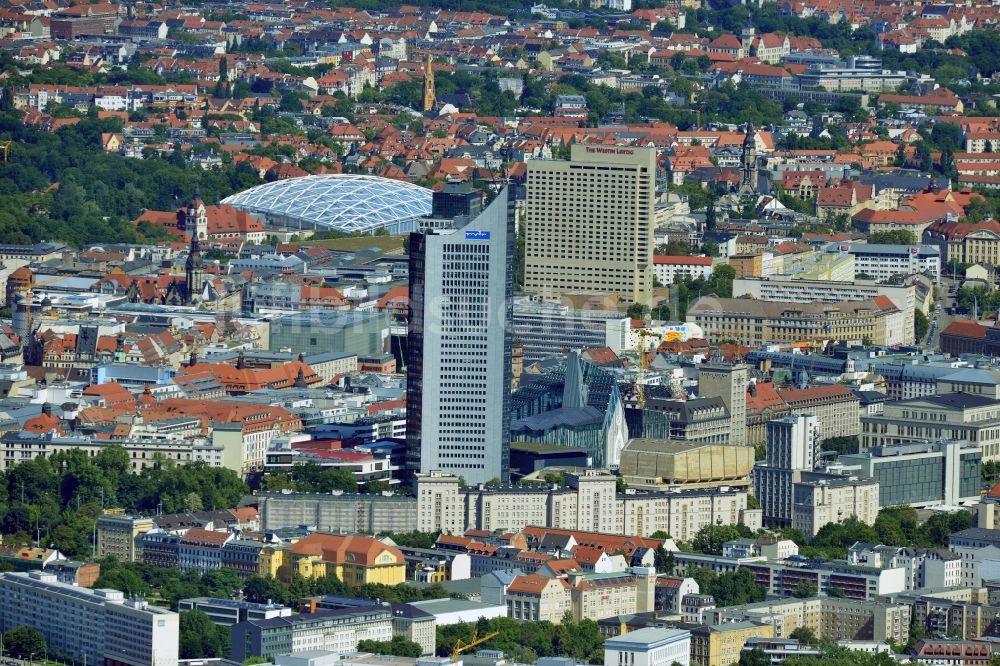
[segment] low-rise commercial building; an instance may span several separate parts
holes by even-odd
[[[293,613],[291,608],[275,603],[257,603],[227,599],[204,597],[181,599],[178,603],[178,612],[197,610],[204,612],[212,622],[221,626],[231,626],[238,623],[250,620],[267,619],[278,617],[289,617]]]
[[[798,639],[780,638],[751,638],[744,645],[743,652],[759,650],[768,656],[771,664],[779,664],[789,657],[808,657],[819,658],[822,654],[818,648],[803,644]]]
[[[622,634],[604,641],[604,666],[671,666],[676,663],[682,666],[690,666],[691,635],[688,630],[648,627]]]
[[[314,613],[240,622],[232,626],[232,660],[240,662],[255,656],[270,660],[277,656],[315,650],[322,650],[343,653],[356,652],[358,642],[362,640],[389,641],[392,637],[392,612],[388,607],[367,607],[320,611]]]
[[[982,452],[977,444],[958,440],[940,440],[923,442],[870,447],[864,453],[841,455],[837,462],[846,472],[875,479],[879,482],[879,504],[884,507],[905,505],[923,507],[941,504],[955,506],[968,502],[978,502],[981,480],[980,467]]]

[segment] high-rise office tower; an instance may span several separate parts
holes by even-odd
[[[760,503],[765,521],[773,525],[786,526],[792,524],[794,484],[800,480],[802,472],[811,472],[815,466],[821,449],[821,433],[818,418],[812,415],[798,415],[768,421],[766,425],[766,459],[755,466],[751,475],[755,495]]]
[[[698,381],[698,397],[721,397],[730,414],[730,444],[742,446],[746,444],[746,393],[748,382],[748,366],[741,363],[727,363],[716,355],[710,361],[699,366]]]
[[[481,214],[457,229],[410,234],[410,312],[407,357],[407,466],[413,472],[445,471],[463,477],[470,484],[509,478],[512,301],[514,232],[505,189]]]
[[[821,432],[818,418],[813,415],[796,415],[768,421],[766,425],[766,460],[768,467],[805,471],[811,471],[815,468],[821,449]]]
[[[551,296],[567,292],[613,292],[630,302],[650,303],[653,282],[652,261],[654,249],[654,214],[656,191],[656,150],[652,148],[573,144],[569,161],[529,160],[527,172],[525,290]]]

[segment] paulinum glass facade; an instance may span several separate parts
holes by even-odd
[[[351,312],[318,310],[293,314],[271,320],[269,331],[269,351],[288,350],[292,353],[347,352],[363,356],[380,356],[385,352],[383,341],[388,335],[389,323],[388,314],[383,312]]]
[[[349,174],[325,174],[280,180],[257,186],[226,198],[221,202],[242,210],[263,214],[272,222],[317,228],[335,229],[346,232],[372,232],[385,228],[391,233],[400,233],[413,230],[419,218],[431,213],[433,195],[431,190],[406,182],[369,175]]]

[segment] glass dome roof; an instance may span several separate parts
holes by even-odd
[[[415,219],[430,214],[432,205],[432,191],[411,183],[369,175],[349,174],[325,174],[286,179],[260,185],[226,198],[221,202],[242,210],[263,214],[273,222],[308,225],[348,232],[372,232],[385,227],[392,234],[416,229]]]

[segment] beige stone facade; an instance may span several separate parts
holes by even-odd
[[[813,536],[827,523],[841,523],[852,516],[869,526],[875,523],[879,510],[879,483],[871,479],[853,479],[849,478],[799,482],[793,483],[792,527],[800,530],[808,536]]]
[[[790,303],[721,298],[710,296],[698,299],[687,312],[687,322],[698,325],[710,341],[731,340],[753,347],[779,342],[844,341],[866,342],[875,345],[889,345],[902,343],[904,332],[902,312],[888,299],[881,303],[877,300],[837,303]]]
[[[154,525],[152,518],[136,518],[129,516],[102,515],[98,518],[96,527],[97,535],[96,558],[111,557],[123,562],[130,562],[141,561],[141,554],[137,546],[137,537],[153,529]]]
[[[787,638],[798,628],[804,627],[813,631],[817,638],[828,641],[847,639],[860,640],[894,641],[899,644],[906,643],[909,637],[910,607],[904,604],[877,603],[865,600],[829,597],[817,597],[808,599],[787,598],[711,610],[708,620],[718,623],[749,620],[769,624],[774,628],[774,637]]]
[[[617,477],[590,470],[581,475],[567,475],[567,487],[540,490],[515,487],[481,488],[460,488],[458,477],[437,473],[417,475],[417,522],[421,531],[442,531],[449,534],[461,534],[470,529],[517,531],[531,525],[614,534],[648,536],[661,529],[680,540],[688,540],[707,524],[745,524],[753,530],[761,527],[761,512],[747,508],[747,490],[735,487],[683,490],[679,492],[647,492],[631,490],[619,495],[616,488]]]

